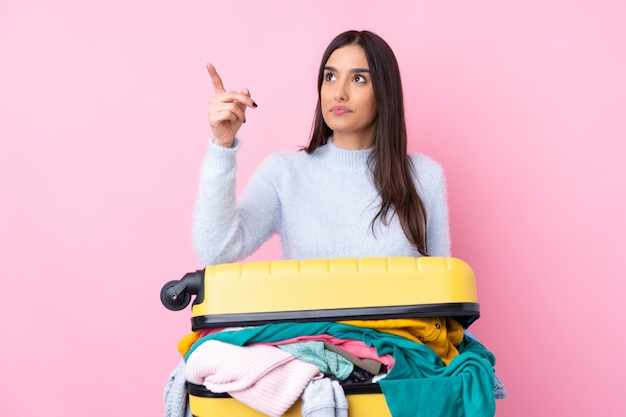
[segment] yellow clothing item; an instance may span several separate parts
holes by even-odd
[[[194,344],[200,337],[202,330],[198,330],[186,335],[179,341],[178,346],[178,350],[180,354],[184,357]]]
[[[374,320],[352,320],[338,322],[358,327],[369,328],[382,332],[397,335],[413,341],[427,345],[436,353],[440,356],[443,362],[448,365],[454,357],[458,355],[457,347],[462,342],[464,335],[463,327],[454,319],[447,317],[435,317],[433,318],[405,318]]]

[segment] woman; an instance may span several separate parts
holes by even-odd
[[[312,132],[308,145],[300,151],[270,155],[258,168],[238,201],[235,196],[236,154],[241,145],[236,136],[245,119],[246,110],[258,108],[248,90],[227,91],[214,67],[207,65],[216,93],[209,106],[209,118],[213,136],[203,163],[193,221],[194,248],[201,262],[206,265],[240,261],[252,253],[276,232],[281,236],[283,257],[287,259],[406,256],[451,256],[445,178],[441,166],[424,155],[407,155],[407,141],[400,74],[394,54],[385,41],[371,32],[349,31],[336,36],[324,53],[318,76],[318,99]],[[186,403],[184,365],[182,361],[171,375],[165,393],[166,417],[190,416]],[[495,398],[507,397],[496,376]]]
[[[236,154],[241,144],[236,135],[245,120],[245,111],[258,107],[246,89],[240,92],[227,91],[213,65],[207,65],[216,93],[209,106],[209,119],[213,134],[202,168],[199,191],[194,212],[193,229],[194,248],[203,265],[240,261],[252,253],[274,234],[280,234],[284,259],[405,256],[450,256],[450,244],[445,179],[443,171],[439,164],[424,155],[407,155],[407,139],[400,74],[395,56],[386,42],[371,32],[348,31],[337,36],[325,50],[318,76],[318,101],[309,145],[301,151],[270,155],[256,171],[238,202],[235,197]]]

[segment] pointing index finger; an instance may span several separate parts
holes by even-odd
[[[222,93],[226,92],[221,78],[212,64],[208,63],[207,64],[207,70],[212,80],[213,85],[216,93]]]

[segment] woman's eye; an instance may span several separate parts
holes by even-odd
[[[358,83],[366,83],[367,81],[365,77],[361,75],[357,75],[354,77],[354,81]]]
[[[331,73],[327,73],[325,76],[325,80],[328,81],[332,81],[336,79],[335,75]]]

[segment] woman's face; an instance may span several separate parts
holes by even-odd
[[[377,106],[367,60],[363,49],[357,45],[347,45],[335,50],[330,56],[325,66],[323,80],[320,92],[322,113],[325,122],[333,132],[333,140],[336,145],[349,149],[364,149],[372,146],[376,126]]]

